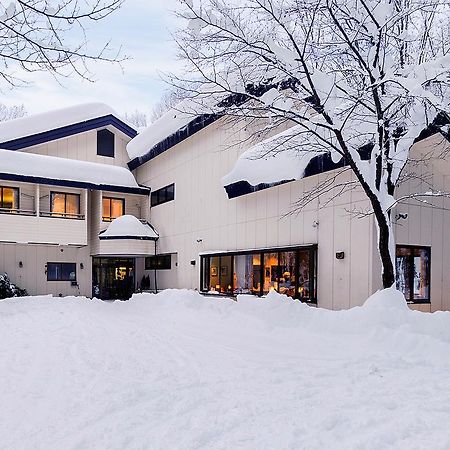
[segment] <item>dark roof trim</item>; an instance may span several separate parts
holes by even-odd
[[[435,134],[440,133],[443,135],[446,140],[450,142],[450,129],[448,132],[444,132],[442,129],[443,126],[450,125],[450,116],[442,112],[440,112],[433,121],[427,128],[423,130],[415,140],[414,143],[419,142]]]
[[[315,175],[323,173],[347,166],[344,157],[337,163],[333,162],[330,153],[324,153],[311,159],[305,170],[304,174],[302,178],[306,178]],[[226,191],[229,199],[235,198],[240,196],[270,188],[271,187],[278,186],[295,180],[291,179],[269,184],[264,183],[254,186],[250,185],[247,181],[240,181],[224,187]],[[370,159],[372,145],[368,145],[360,150],[361,157],[364,161]]]
[[[78,123],[62,127],[28,136],[23,137],[0,143],[0,149],[17,150],[41,144],[55,140],[67,137],[84,132],[108,126],[112,126],[131,138],[134,138],[137,134],[136,130],[112,115],[107,115]]]
[[[159,239],[157,238],[150,237],[134,236],[102,236],[100,233],[99,238],[101,240],[141,240],[148,241],[148,240],[155,241]]]
[[[194,119],[186,126],[166,138],[154,146],[144,155],[131,160],[128,164],[129,169],[133,170],[156,157],[204,128],[219,119],[222,115],[212,114],[203,114]]]
[[[150,191],[148,188],[141,187],[137,188],[132,187],[107,185],[84,182],[68,180],[57,180],[48,178],[4,173],[0,173],[0,179],[5,180],[23,182],[48,185],[79,188],[124,193],[144,195],[149,195]]]

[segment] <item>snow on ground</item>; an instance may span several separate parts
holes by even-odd
[[[274,294],[265,300],[242,296],[237,303],[229,299],[205,298],[191,291],[167,291],[157,295],[137,295],[129,302],[103,302],[78,298],[33,297],[0,301],[0,448],[11,449],[299,449],[450,449],[448,425],[450,414],[450,313],[425,314],[409,311],[400,294],[394,292],[378,294],[361,308],[338,312],[316,309]]]

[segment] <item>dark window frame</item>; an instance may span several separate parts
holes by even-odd
[[[0,209],[16,210],[20,210],[20,191],[19,187],[15,187],[7,186],[1,185],[3,186],[0,186]],[[3,196],[4,198],[3,190],[6,189],[11,189],[16,192],[17,192],[17,208],[8,208],[4,206],[3,205]]]
[[[111,216],[112,206],[112,200],[119,201],[121,201],[122,205],[122,215],[125,215],[125,198],[111,197],[107,196],[103,196],[102,199],[102,221],[106,222],[110,222],[116,218]],[[104,216],[103,213],[103,201],[105,200],[109,200],[110,206],[110,217]]]
[[[97,130],[97,155],[106,157],[115,158],[115,134],[107,129]]]
[[[407,256],[412,259],[409,264],[410,273],[408,274],[409,282],[410,297],[409,299],[405,297],[406,301],[411,304],[431,304],[431,246],[427,246],[406,244],[396,244],[396,265],[397,263],[397,250],[400,248],[407,249],[411,250],[411,254]],[[414,280],[414,275],[413,271],[414,263],[414,250],[424,250],[428,251],[428,265],[427,269],[428,289],[428,299],[414,299],[414,288],[413,284]],[[396,281],[397,284],[397,278]]]
[[[162,254],[158,255],[150,256],[145,258],[145,270],[171,270],[172,268],[171,258],[172,254]]]
[[[151,192],[151,207],[153,207],[175,200],[175,183],[171,183],[173,184],[168,185],[157,190]]]
[[[81,210],[81,194],[77,193],[66,192],[56,191],[50,191],[50,215],[53,217],[61,217],[62,214],[62,218],[78,218],[82,217]],[[52,207],[52,200],[54,195],[63,195],[65,196],[64,205],[64,213],[54,212],[56,213],[53,212]],[[71,214],[67,213],[67,195],[69,195],[76,196],[78,200],[78,213],[74,214]]]
[[[210,257],[222,257],[231,256],[231,272],[234,273],[234,256],[247,255],[252,255],[259,254],[261,263],[260,266],[260,280],[264,280],[264,272],[265,268],[264,261],[264,255],[268,253],[278,253],[278,261],[280,258],[280,253],[294,251],[296,254],[296,263],[295,267],[296,279],[296,284],[295,289],[296,293],[294,298],[315,305],[317,304],[317,270],[318,266],[317,262],[318,256],[317,245],[309,245],[305,246],[296,246],[255,249],[232,252],[222,252],[211,254],[200,255],[200,291],[204,293],[208,292],[208,284],[206,281],[209,277],[210,264],[208,264]],[[299,298],[298,291],[299,276],[300,268],[299,259],[300,252],[309,251],[309,292],[313,293],[309,299]],[[255,295],[264,296],[264,283],[260,281],[260,292]],[[228,292],[221,295],[234,296],[234,292]],[[219,266],[221,264],[219,259]],[[235,289],[233,285],[232,290]]]
[[[47,262],[46,267],[47,281],[68,282],[76,282],[77,280],[77,263],[65,262]],[[70,277],[66,278],[62,277],[63,272],[62,267],[64,266],[73,266],[73,272],[75,272],[75,277],[74,279],[70,279]],[[61,278],[50,278],[50,273],[49,266],[51,265],[60,266],[60,270]]]

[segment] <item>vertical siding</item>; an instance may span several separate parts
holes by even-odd
[[[219,180],[233,167],[239,153],[245,149],[242,145],[232,145],[245,135],[245,129],[234,133],[223,122],[218,121],[137,169],[136,174],[139,183],[150,186],[154,190],[175,182],[175,201],[151,208],[151,223],[160,231],[159,253],[176,253],[178,266],[170,271],[162,271],[158,274],[160,287],[199,288],[199,253],[218,250],[227,251],[277,246],[318,244],[318,289],[319,305],[329,308],[339,309],[362,303],[369,293],[372,266],[368,254],[372,249],[370,239],[373,224],[370,216],[359,220],[349,215],[348,210],[358,207],[367,208],[367,202],[362,194],[351,193],[324,206],[325,198],[314,201],[298,214],[288,215],[294,202],[306,191],[314,188],[322,177],[317,176],[271,188],[266,190],[229,200]],[[341,261],[335,260],[336,251],[344,251],[347,257]],[[349,174],[343,174],[341,180],[345,181]],[[195,266],[190,265],[193,259],[197,262]]]

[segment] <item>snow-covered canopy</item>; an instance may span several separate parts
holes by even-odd
[[[104,103],[86,103],[78,105],[29,116],[5,122],[0,124],[0,142],[7,142],[12,140],[45,132],[55,129],[79,123],[93,119],[110,115],[118,117],[115,111]]]
[[[69,181],[88,184],[92,186],[125,188],[134,189],[142,189],[137,183],[133,175],[127,168],[109,165],[62,158],[16,151],[6,150],[0,150],[0,179],[3,174],[10,175],[15,175],[21,177],[39,178],[64,182]]]
[[[99,239],[129,239],[152,240],[156,240],[160,237],[155,230],[148,224],[142,223],[137,217],[130,215],[123,215],[113,220],[109,225],[107,229],[99,234]]]
[[[317,156],[325,152],[321,151],[309,150],[307,146],[303,148],[298,142],[298,126],[294,126],[249,148],[238,159],[232,170],[222,178],[222,183],[224,187],[240,181],[247,181],[250,185],[255,186],[262,184],[269,184],[301,179],[307,166],[312,159]]]

